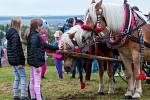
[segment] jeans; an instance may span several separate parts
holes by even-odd
[[[13,70],[15,75],[14,85],[13,88],[14,92],[14,96],[18,96],[18,91],[19,83],[21,83],[21,86],[20,84],[21,88],[21,96],[23,96],[23,98],[26,94],[26,75],[25,68],[23,65],[20,69],[18,66],[13,66]]]

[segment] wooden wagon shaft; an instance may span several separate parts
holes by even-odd
[[[70,52],[66,51],[57,50],[57,54],[58,53],[69,56],[74,57],[84,58],[89,59],[95,59],[103,61],[107,61],[118,62],[123,62],[120,60],[108,57],[105,57],[93,55],[81,53],[72,52],[68,51]]]

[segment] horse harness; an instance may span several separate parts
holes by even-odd
[[[146,24],[145,20],[144,20],[131,8],[132,13],[134,17],[135,22],[134,23],[136,27],[133,29],[129,22],[129,18],[133,16],[130,16],[130,14],[126,14],[129,16],[124,16],[127,18],[124,29],[124,32],[120,32],[119,34],[113,36],[101,37],[103,36],[98,36],[94,39],[98,41],[94,41],[96,42],[101,42],[97,40],[104,39],[115,38],[121,36],[127,36],[130,40],[140,44],[140,39],[141,41],[140,37],[142,36],[142,37],[144,36],[140,35],[142,32],[142,31],[141,27],[145,25]],[[91,26],[83,25],[81,27],[82,29],[87,31],[91,31],[92,36],[94,32],[95,33],[98,34],[100,32],[104,32],[102,31],[106,30],[111,33],[111,32],[110,28],[106,26],[107,27],[103,27],[100,22],[101,18],[102,19],[104,18],[100,15],[104,12],[103,11],[102,9],[96,9],[97,21],[96,26],[95,24],[94,28],[89,27]],[[126,12],[130,12],[129,9],[130,11],[129,7],[129,4],[126,3],[124,4],[125,8],[126,10],[127,8]],[[148,48],[150,48],[150,43],[148,43],[143,40],[144,46]],[[133,35],[132,34],[134,31],[138,31],[139,35],[140,36],[136,37]],[[141,23],[137,22],[140,20],[143,22]]]
[[[80,53],[81,51],[76,41],[74,40],[76,39],[71,39],[72,44],[73,42],[74,48],[74,52]]]

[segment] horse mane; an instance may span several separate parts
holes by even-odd
[[[83,47],[82,40],[82,36],[83,30],[82,30],[80,25],[76,25],[76,27],[77,31],[76,29],[75,39],[79,47],[82,48]]]
[[[68,45],[72,48],[67,48],[70,49],[74,49],[74,45],[69,37],[69,34],[71,34],[75,33],[75,37],[74,37],[77,42],[77,43],[80,47],[82,44],[82,40],[81,42],[82,33],[81,35],[82,30],[80,26],[81,25],[76,25],[71,28],[65,33],[61,36],[61,39],[63,43]]]
[[[124,7],[123,5],[108,3],[102,3],[103,15],[106,21],[108,28],[109,26],[112,30],[112,31],[116,32],[120,32],[121,31],[124,20]],[[94,22],[95,24],[97,20],[97,18],[95,9],[95,5],[97,4],[93,4],[89,7],[89,11],[92,18]]]
[[[103,14],[107,23],[108,27],[110,27],[113,31],[118,32],[120,32],[122,28],[124,20],[124,6],[123,5],[109,4],[102,4]]]
[[[61,36],[61,39],[66,48],[65,49],[69,50],[73,50],[74,46],[71,41],[69,37],[69,34],[67,32],[65,33]]]
[[[82,30],[80,25],[77,25],[73,26],[70,30],[69,29],[67,33],[70,34],[75,33],[74,39],[75,39],[79,47],[82,47],[82,31],[84,30]]]

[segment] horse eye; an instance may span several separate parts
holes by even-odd
[[[86,41],[84,36],[82,36],[82,42],[85,42]]]

